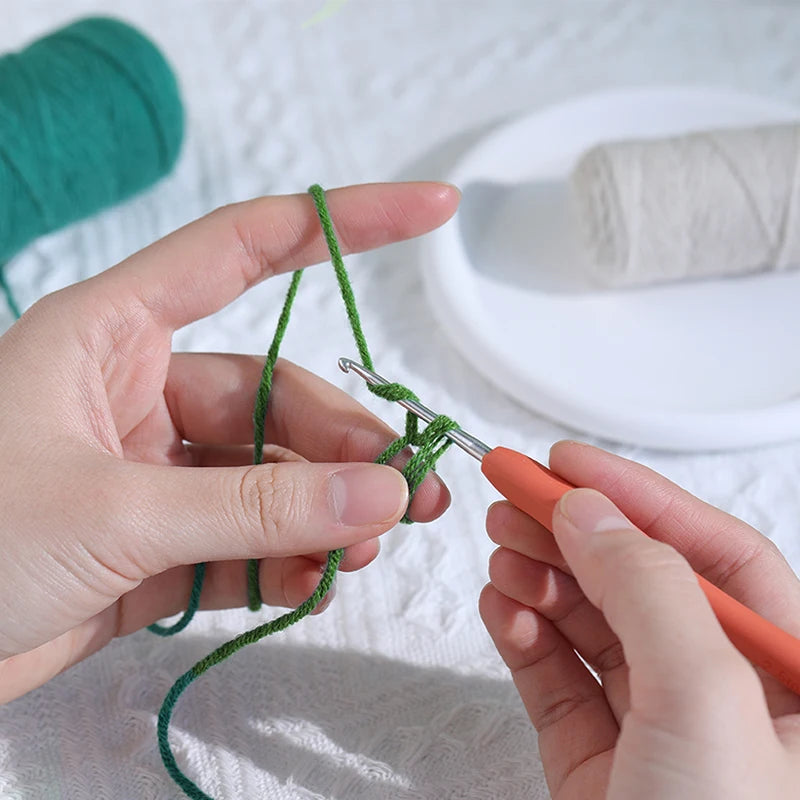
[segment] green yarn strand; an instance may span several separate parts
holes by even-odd
[[[345,305],[347,315],[358,351],[363,364],[369,369],[373,369],[373,363],[362,328],[351,284],[344,264],[334,226],[327,204],[324,191],[321,186],[314,184],[308,190],[313,199],[323,232],[342,297]]]
[[[260,563],[258,559],[249,559],[247,563],[247,581],[248,603],[248,610],[253,611],[258,611],[263,604],[263,600],[260,589],[260,581],[259,577],[260,567]]]
[[[213,800],[182,772],[178,766],[168,740],[169,725],[174,708],[179,698],[190,684],[212,667],[226,659],[242,648],[272,634],[284,630],[313,611],[325,597],[333,584],[337,570],[343,554],[343,550],[335,550],[330,553],[320,582],[312,595],[299,607],[273,620],[263,624],[222,645],[197,663],[177,680],[170,690],[159,712],[157,730],[159,750],[166,769],[177,785],[193,800]]]
[[[324,599],[334,582],[337,570],[344,553],[342,549],[331,551],[328,555],[325,568],[321,578],[314,592],[299,606],[274,620],[270,621],[240,635],[234,639],[224,644],[196,664],[193,668],[194,678],[198,677],[215,665],[226,659],[245,646],[256,642],[268,635],[284,630],[297,622],[312,612]]]
[[[260,383],[256,395],[254,414],[254,464],[261,463],[263,456],[264,435],[268,402],[272,387],[272,377],[279,352],[288,324],[292,308],[303,273],[302,269],[293,273],[291,281],[277,325],[275,335],[267,353]]]
[[[191,621],[199,607],[200,597],[204,581],[206,570],[206,563],[200,563],[195,566],[194,577],[186,612],[171,626],[163,626],[157,623],[150,624],[147,629],[154,634],[164,637],[175,635],[185,629]]]
[[[194,800],[215,800],[204,792],[180,770],[168,741],[169,726],[175,705],[182,694],[194,679],[193,670],[190,669],[178,678],[170,689],[163,703],[158,716],[157,727],[157,739],[161,758],[166,770],[171,778],[186,795]]]
[[[222,645],[197,663],[174,683],[166,697],[159,712],[157,727],[157,737],[160,754],[166,770],[175,782],[191,800],[214,800],[192,781],[180,770],[169,743],[169,725],[177,701],[189,685],[212,667],[220,663],[244,647],[277,632],[284,630],[312,612],[325,597],[333,584],[343,553],[342,549],[329,552],[324,572],[318,586],[309,598],[297,608],[275,619],[242,634]]]
[[[321,579],[311,596],[297,608],[238,636],[219,647],[178,678],[166,696],[158,715],[157,734],[159,749],[166,771],[191,800],[214,800],[182,772],[176,761],[169,743],[169,727],[176,704],[183,693],[197,678],[244,647],[291,626],[312,612],[331,590],[344,550],[334,550],[329,553]],[[459,427],[454,421],[442,415],[437,417],[421,431],[417,417],[409,412],[406,416],[405,433],[389,445],[376,459],[376,463],[387,464],[397,457],[408,447],[416,448],[401,470],[407,481],[410,500],[424,479],[451,444],[446,434]],[[348,319],[361,360],[368,368],[373,369],[373,363],[363,331],[351,284],[343,261],[323,189],[316,184],[308,189],[314,202],[336,275]],[[262,463],[266,420],[273,381],[274,370],[303,272],[299,270],[293,274],[271,344],[268,350],[254,404],[254,464]],[[259,582],[259,560],[252,559],[247,563],[248,607],[257,611],[262,604]],[[381,386],[368,386],[373,393],[389,401],[418,398],[407,387],[395,383]],[[178,626],[185,627],[197,607],[191,600],[185,616],[167,630],[171,632]],[[198,565],[195,583],[198,603],[202,579],[198,585],[197,576],[204,565]],[[406,513],[401,521],[411,522]]]
[[[272,385],[272,379],[279,352],[288,324],[292,309],[303,273],[302,269],[294,272],[283,305],[272,342],[268,350],[258,389],[256,395],[253,419],[254,423],[254,464],[260,464],[263,460],[266,417]],[[263,601],[260,590],[259,573],[259,563],[257,559],[250,559],[247,565],[248,609],[255,612],[261,608]]]

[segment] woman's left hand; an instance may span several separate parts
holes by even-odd
[[[260,587],[266,603],[296,607],[315,588],[327,550],[347,547],[342,569],[358,569],[377,554],[376,537],[392,527],[404,513],[408,497],[404,479],[396,470],[370,463],[396,435],[387,426],[335,387],[285,361],[277,365],[267,421],[267,463],[253,466],[253,401],[264,361],[237,355],[171,354],[173,331],[220,309],[262,279],[328,258],[311,197],[301,195],[259,199],[223,208],[161,240],[111,270],[40,300],[0,339],[0,475],[0,552],[0,702],[19,696],[118,637],[186,608],[195,562],[210,562],[201,601],[206,609],[247,603],[245,558],[261,558]],[[344,252],[363,250],[424,233],[450,218],[458,203],[458,191],[439,183],[355,186],[327,193]],[[448,505],[448,492],[436,476],[428,476],[410,510],[417,521],[437,517]]]

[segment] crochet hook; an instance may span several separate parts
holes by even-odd
[[[552,532],[552,519],[555,506],[564,494],[575,487],[535,460],[517,451],[503,447],[490,447],[462,429],[455,429],[445,434],[452,442],[481,462],[481,470],[490,483],[510,502]],[[694,573],[723,629],[736,648],[754,664],[762,668],[795,693],[800,694],[800,641],[730,596],[700,575]],[[342,372],[354,372],[371,385],[386,385],[390,381],[349,358],[340,358],[338,363]],[[401,399],[397,403],[429,424],[438,415],[417,401]]]

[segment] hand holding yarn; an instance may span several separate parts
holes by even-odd
[[[243,606],[247,601],[245,558],[260,558],[261,593],[266,603],[292,606],[303,601],[318,582],[326,551],[346,546],[343,569],[357,569],[375,557],[375,537],[392,527],[405,512],[408,495],[405,480],[395,469],[370,463],[396,436],[387,426],[333,386],[284,361],[277,366],[267,421],[266,464],[252,466],[253,398],[264,361],[252,356],[171,353],[171,335],[177,328],[216,311],[263,278],[325,259],[326,251],[311,197],[300,195],[259,199],[220,210],[149,247],[106,273],[46,297],[30,309],[0,340],[4,378],[0,387],[2,550],[0,569],[0,700],[7,701],[35,687],[112,640],[185,608],[196,562],[209,562],[202,607]],[[352,187],[328,193],[344,248],[351,252],[418,235],[444,222],[456,210],[457,192],[438,183]],[[447,490],[433,474],[415,495],[410,514],[421,522],[438,516],[448,504]]]
[[[553,516],[553,535],[506,502],[490,508],[486,530],[500,546],[490,561],[490,581],[481,598],[482,618],[509,668],[533,724],[539,730],[539,747],[553,800],[637,800],[642,797],[777,800],[795,795],[800,775],[800,698],[772,677],[757,671],[733,646],[714,617],[690,567],[793,635],[800,634],[800,583],[774,545],[745,523],[704,503],[647,468],[589,446],[565,441],[551,450],[550,467],[573,484],[598,490],[579,489],[565,494]],[[601,684],[589,673],[579,655],[600,675]]]

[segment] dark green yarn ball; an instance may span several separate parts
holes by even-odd
[[[175,163],[183,136],[183,109],[175,76],[160,50],[140,32],[125,23],[111,18],[84,18],[34,42],[20,52],[0,57],[0,265],[38,236],[95,213],[138,192],[165,175]]]

